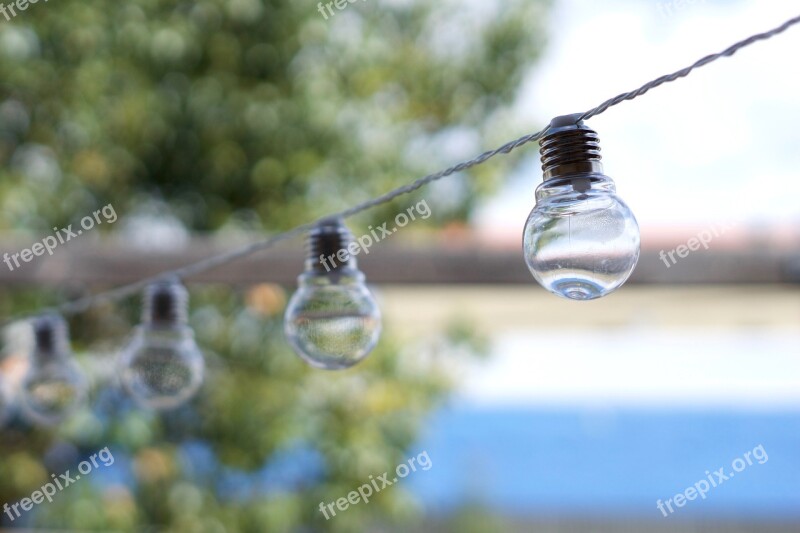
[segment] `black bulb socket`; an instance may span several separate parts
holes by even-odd
[[[145,290],[144,297],[142,321],[156,327],[172,327],[184,325],[188,322],[188,291],[178,279],[170,278],[150,284]]]
[[[580,120],[581,114],[573,114],[554,118],[551,122],[548,131],[540,142],[540,151],[543,174],[543,178],[545,182],[556,179],[570,179],[575,190],[583,192],[591,187],[591,174],[603,174],[601,150],[597,133]]]
[[[356,260],[349,251],[349,247],[354,241],[353,235],[339,218],[322,220],[308,233],[306,271],[336,276],[353,272],[357,270],[357,264]]]

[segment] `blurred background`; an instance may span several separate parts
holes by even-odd
[[[589,121],[601,137],[605,168],[638,218],[642,232],[642,258],[629,284],[604,299],[582,303],[561,300],[535,285],[522,260],[520,237],[540,176],[536,146],[526,147],[350,220],[357,237],[424,201],[431,211],[358,258],[381,304],[385,331],[376,352],[356,368],[337,374],[311,369],[291,352],[282,335],[282,315],[304,261],[301,240],[190,279],[192,325],[206,356],[207,379],[192,403],[165,414],[138,409],[117,386],[115,355],[138,320],[138,300],[105,303],[70,319],[73,349],[92,386],[88,404],[67,420],[50,428],[36,425],[18,410],[18,388],[28,366],[29,334],[21,322],[6,326],[0,371],[10,413],[0,431],[0,503],[15,503],[105,446],[116,460],[15,520],[0,514],[3,528],[88,531],[285,532],[326,531],[610,531],[800,531],[800,205],[795,197],[800,83],[795,62],[800,30],[793,29]],[[0,264],[1,316],[16,316],[158,273],[339,210],[542,127],[554,116],[581,111],[798,14],[790,3],[745,1],[521,0],[364,0],[328,10],[309,0],[127,0],[63,0],[35,4],[0,23],[0,252],[13,254],[110,203],[119,216],[13,271]],[[425,451],[433,464],[327,521],[318,509]],[[769,456],[665,518],[656,506],[760,445]],[[715,235],[709,245],[671,263],[661,257],[704,232]]]

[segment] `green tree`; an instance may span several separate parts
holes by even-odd
[[[382,192],[522,132],[509,110],[524,74],[541,50],[546,1],[512,0],[462,5],[458,2],[356,2],[324,19],[314,2],[281,0],[63,0],[35,4],[0,24],[0,229],[45,232],[112,202],[121,219],[158,202],[191,231],[212,232],[233,226],[261,232],[286,229]],[[138,410],[115,389],[108,354],[136,320],[135,301],[96,309],[71,322],[84,367],[96,378],[92,404],[58,429],[46,430],[15,422],[0,437],[0,499],[17,502],[61,469],[107,445],[116,454],[115,477],[72,487],[31,515],[36,525],[85,529],[220,531],[366,530],[369,525],[398,523],[412,515],[413,504],[399,488],[327,522],[317,510],[319,501],[332,501],[405,459],[422,418],[449,389],[447,373],[436,363],[410,365],[388,333],[368,362],[340,375],[310,370],[288,351],[281,337],[280,289],[264,286],[236,292],[227,287],[194,288],[192,323],[208,355],[209,377],[193,404],[163,416]],[[433,206],[432,224],[465,218],[478,198],[497,184],[508,161],[500,161],[468,178],[453,177],[448,186],[420,192]],[[41,290],[6,294],[5,311],[9,314],[56,297]],[[310,470],[285,484],[270,485],[270,469],[297,463]],[[364,216],[362,222],[387,221],[399,207],[390,205]],[[252,304],[257,291],[267,291],[275,300],[268,306]]]

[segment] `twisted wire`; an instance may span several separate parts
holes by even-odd
[[[219,254],[173,270],[167,271],[106,291],[91,295],[44,310],[69,315],[81,313],[102,302],[116,301],[137,293],[153,282],[169,277],[184,279],[252,255],[270,248],[281,242],[300,236],[308,231],[321,221],[332,218],[348,218],[367,210],[388,203],[401,196],[409,194],[436,181],[482,164],[501,154],[507,154],[529,143],[540,140],[549,130],[549,126],[537,132],[525,135],[479,155],[394,189],[382,195],[341,211],[302,225],[231,251]],[[695,70],[724,57],[730,57],[741,49],[757,42],[767,40],[800,23],[799,15],[768,31],[752,35],[732,45],[720,52],[703,57],[687,67],[652,80],[634,90],[620,94],[579,115],[576,122],[594,117],[623,102],[632,100],[659,86],[685,77]],[[26,317],[17,317],[3,321],[3,325]]]

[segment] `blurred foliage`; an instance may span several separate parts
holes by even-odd
[[[117,2],[98,0],[61,0],[56,4],[34,4],[0,29],[0,227],[45,230],[66,224],[111,201],[122,216],[146,200],[162,198],[189,228],[211,231],[233,221],[258,230],[291,227],[386,190],[519,134],[509,107],[524,72],[541,50],[543,2],[526,0],[487,1],[469,10],[460,2],[359,2],[325,21],[313,2],[254,0],[144,0]],[[502,161],[475,180],[455,178],[439,192],[442,201],[433,206],[435,219],[464,217],[476,198],[502,176]],[[387,220],[398,208],[372,214],[376,220]]]
[[[411,357],[386,334],[376,351],[355,369],[336,373],[313,370],[292,353],[283,341],[279,307],[258,307],[253,292],[268,291],[280,295],[281,288],[264,284],[241,294],[216,286],[193,289],[192,325],[206,353],[208,370],[203,389],[189,405],[162,414],[139,410],[114,382],[113,346],[122,342],[125,331],[136,318],[133,307],[97,308],[75,325],[74,346],[94,385],[93,402],[56,429],[33,428],[19,418],[3,430],[0,466],[0,501],[15,503],[49,481],[48,473],[75,472],[77,463],[108,445],[114,457],[114,465],[99,468],[46,503],[12,523],[5,517],[4,525],[31,525],[81,530],[264,531],[301,531],[301,525],[316,531],[360,531],[381,525],[402,523],[416,514],[417,506],[400,487],[381,493],[366,505],[356,505],[327,522],[318,509],[320,502],[332,502],[421,451],[412,447],[424,417],[450,387],[442,346],[423,357]],[[105,332],[107,346],[86,347],[87,328]]]
[[[233,227],[256,231],[285,229],[382,192],[532,129],[516,123],[512,103],[524,73],[540,54],[547,1],[500,0],[471,3],[373,0],[355,3],[325,20],[311,1],[243,0],[61,0],[34,4],[9,22],[0,21],[0,229],[50,233],[111,202],[121,220],[160,205],[190,230],[212,232]],[[56,429],[32,428],[19,418],[3,429],[0,441],[0,502],[17,502],[49,479],[48,472],[63,472],[106,445],[116,461],[13,524],[2,514],[3,524],[89,530],[254,531],[367,531],[380,525],[403,524],[417,507],[399,487],[326,522],[318,510],[319,501],[331,502],[408,458],[422,418],[451,387],[443,363],[411,356],[386,331],[377,351],[358,368],[342,373],[314,372],[288,351],[282,337],[281,315],[286,296],[279,287],[261,286],[238,292],[226,287],[193,288],[192,323],[207,354],[209,371],[202,391],[190,405],[164,415],[138,410],[115,388],[112,350],[136,321],[135,302],[97,308],[71,323],[83,366],[95,382],[92,405]],[[480,197],[497,185],[513,158],[505,158],[465,179],[458,176],[364,216],[371,222],[389,220],[400,209],[424,197],[432,207],[431,225],[464,219]],[[71,293],[7,293],[2,309],[7,316]],[[458,322],[448,334],[459,346],[482,342]]]

